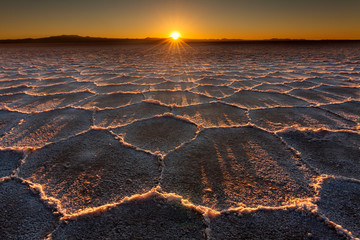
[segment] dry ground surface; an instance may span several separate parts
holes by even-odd
[[[0,47],[0,239],[351,239],[360,238],[360,49],[357,45],[296,46],[259,45],[199,45],[174,49],[165,46],[149,49],[149,46],[81,47]]]

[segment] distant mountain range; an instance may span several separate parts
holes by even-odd
[[[120,38],[109,38],[93,37],[73,35],[61,35],[59,36],[53,36],[42,38],[36,38],[14,39],[8,39],[0,40],[0,44],[22,43],[47,44],[55,43],[62,44],[122,44],[130,44],[159,43],[167,39],[165,38],[146,38],[142,39]],[[281,43],[285,42],[292,43],[309,43],[322,42],[320,43],[329,42],[356,42],[360,42],[360,40],[317,40],[295,39],[279,39],[277,38],[261,40],[252,40],[232,39],[228,39],[224,38],[222,39],[183,39],[187,42],[196,43],[258,43],[256,42],[265,43]]]
[[[140,42],[138,43],[147,42],[157,42],[162,40],[164,39],[156,38],[137,39],[117,38],[109,38],[93,37],[73,35],[61,35],[59,36],[53,36],[41,38],[36,38],[14,39],[8,39],[0,40],[0,43],[129,43]]]

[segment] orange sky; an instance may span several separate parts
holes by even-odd
[[[64,0],[60,1],[44,0],[12,0],[3,2],[0,9],[0,39],[13,38],[42,37],[67,34],[87,36],[129,38],[162,37],[168,37],[171,32],[176,30],[185,38],[225,38],[248,39],[290,38],[323,39],[360,39],[360,0],[304,0],[300,1],[290,0],[174,0],[134,0],[130,1],[112,0]]]

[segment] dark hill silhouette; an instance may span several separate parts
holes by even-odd
[[[36,38],[14,39],[10,39],[0,40],[0,43],[121,43],[134,43],[157,42],[163,39],[155,38],[138,39],[118,38],[108,38],[94,37],[74,35],[60,35],[58,36],[53,36],[41,38]]]
[[[37,44],[54,44],[52,43],[61,44],[143,44],[150,43],[148,44],[158,43],[167,39],[165,38],[151,38],[149,37],[141,39],[127,38],[110,38],[94,37],[74,35],[60,35],[58,36],[53,36],[41,38],[10,39],[6,39],[0,40],[0,44],[26,43]],[[272,43],[270,44],[279,43],[342,43],[360,43],[360,40],[317,40],[295,39],[279,39],[275,38],[262,40],[252,40],[232,39],[228,39],[224,38],[222,39],[182,39],[187,42],[192,43],[217,43],[221,44],[250,43]]]

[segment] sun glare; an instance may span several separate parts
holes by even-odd
[[[173,38],[175,40],[177,40],[180,36],[181,35],[177,32],[173,32],[172,34],[171,32],[171,36],[170,34],[171,38]]]

